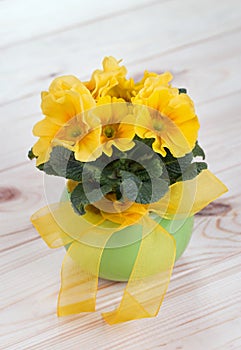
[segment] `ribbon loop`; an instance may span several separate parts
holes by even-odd
[[[42,208],[36,212],[31,216],[31,221],[34,226],[39,233],[42,238],[50,248],[58,248],[66,245],[73,242],[73,238],[72,238],[63,230],[59,224],[54,218],[53,212],[59,212],[60,208],[59,203],[55,203],[50,206],[45,206],[47,207]]]

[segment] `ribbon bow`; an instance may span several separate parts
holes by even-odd
[[[102,254],[107,242],[112,235],[130,225],[142,225],[142,237],[136,260],[121,301],[117,309],[101,314],[108,325],[142,318],[153,317],[157,315],[168,287],[174,264],[176,252],[175,238],[148,215],[153,212],[163,218],[175,220],[186,218],[195,214],[227,190],[224,184],[220,181],[208,170],[203,170],[195,179],[176,183],[171,186],[168,193],[159,201],[146,206],[141,204],[133,203],[126,209],[121,212],[120,208],[114,213],[103,211],[87,210],[86,214],[82,216],[75,214],[69,201],[54,204],[45,207],[36,212],[31,218],[33,224],[43,239],[50,248],[58,248],[63,246],[70,245],[63,261],[61,275],[61,287],[58,299],[58,316],[62,316],[84,312],[91,312],[95,311],[96,298],[98,283],[99,268]]]

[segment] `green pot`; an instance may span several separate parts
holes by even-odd
[[[123,229],[120,231],[113,234],[108,241],[102,255],[99,272],[99,277],[104,279],[116,281],[126,281],[128,280],[134,265],[137,256],[141,241],[142,233],[142,229],[140,225],[133,225]],[[160,218],[159,216],[153,215],[152,218],[171,234],[172,234],[176,242],[176,261],[179,259],[186,249],[191,237],[192,233],[194,218],[192,217],[182,220],[168,220]],[[65,200],[69,196],[65,190],[60,200]],[[66,251],[70,245],[66,245]]]
[[[109,240],[103,252],[100,265],[99,276],[102,278],[115,281],[126,281],[128,280],[135,262],[141,241],[141,228],[136,225],[127,227],[119,232],[114,233]],[[182,220],[170,220],[162,219],[158,217],[153,218],[173,236],[176,242],[176,261],[179,259],[186,249],[191,237],[192,233],[194,218],[192,217]],[[128,240],[131,234],[133,243],[133,234],[136,239],[135,243],[128,244]]]

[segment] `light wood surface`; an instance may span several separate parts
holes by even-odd
[[[240,64],[241,60],[241,2],[237,0],[168,0],[157,1],[133,0],[112,1],[44,0],[11,0],[0,2],[0,143],[0,235],[1,239],[0,272],[0,350],[123,349],[203,350],[241,350],[241,164],[240,160],[241,100]],[[193,237],[186,253],[176,264],[169,288],[159,315],[154,319],[146,319],[113,326],[106,325],[100,316],[100,312],[113,309],[120,300],[124,284],[100,280],[97,304],[97,312],[61,318],[56,317],[56,304],[60,281],[60,269],[65,249],[49,250],[29,222],[30,215],[46,203],[44,192],[43,176],[25,156],[34,141],[31,131],[33,124],[40,119],[40,91],[47,88],[54,76],[64,74],[74,74],[85,80],[106,55],[113,55],[118,58],[123,58],[131,76],[140,77],[144,69],[157,71],[170,70],[175,75],[174,84],[181,87],[186,87],[195,102],[201,125],[199,140],[206,151],[210,168],[229,188],[229,192],[195,218],[195,227]]]

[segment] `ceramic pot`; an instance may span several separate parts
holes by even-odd
[[[126,281],[128,280],[135,262],[141,240],[141,227],[137,225],[133,225],[113,234],[107,243],[102,255],[99,272],[99,277],[110,280],[117,281]],[[158,217],[154,217],[155,222],[156,221],[171,234],[172,234],[176,242],[176,261],[179,259],[186,249],[190,240],[192,233],[194,218],[190,217],[184,220],[168,220]],[[133,243],[133,235],[136,241],[134,243],[128,244],[131,235],[131,240]]]

